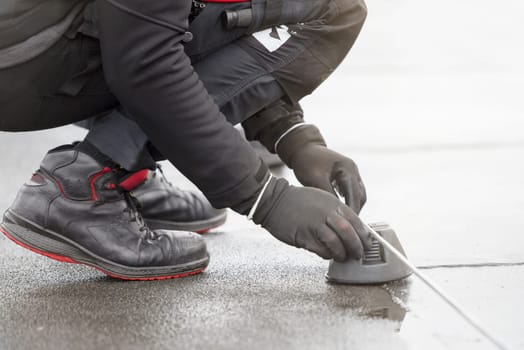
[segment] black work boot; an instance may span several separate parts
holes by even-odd
[[[225,222],[227,215],[226,211],[213,208],[204,196],[198,193],[182,190],[172,185],[165,177],[159,164],[157,171],[150,171],[145,182],[134,189],[133,194],[140,204],[140,210],[143,217],[149,227],[153,229],[162,229],[192,231],[199,233],[204,233],[215,227],[219,226]]]
[[[111,164],[87,154],[77,148],[63,147],[49,152],[42,162],[40,168],[20,190],[14,202],[4,215],[1,230],[6,236],[23,247],[57,260],[65,262],[87,264],[115,278],[137,280],[148,280],[181,277],[202,272],[208,264],[209,258],[204,240],[196,234],[188,232],[158,230],[152,231],[144,223],[136,208],[135,200],[129,192],[138,184],[144,181],[146,173],[129,174],[124,178]]]

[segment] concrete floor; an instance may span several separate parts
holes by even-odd
[[[512,349],[524,348],[524,327],[522,322],[524,275],[523,231],[524,223],[524,99],[524,51],[521,44],[523,3],[514,0],[495,3],[486,1],[370,0],[368,22],[350,57],[316,93],[303,102],[309,121],[319,125],[332,147],[353,157],[358,163],[370,197],[361,217],[367,221],[387,221],[394,226],[410,258]],[[309,253],[284,245],[241,217],[231,214],[225,226],[206,236],[213,260],[205,274],[185,279],[156,282],[118,282],[86,267],[58,263],[22,249],[0,237],[0,349],[193,349],[206,348],[229,349],[488,349],[494,348],[417,279],[373,287],[332,286],[323,280],[328,263]],[[21,183],[30,175],[47,149],[82,137],[83,132],[72,126],[44,132],[21,134],[1,134],[0,211],[8,207]],[[183,187],[192,186],[172,168],[168,168],[169,177]],[[294,181],[289,170],[281,173]]]

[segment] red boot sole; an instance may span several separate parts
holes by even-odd
[[[8,233],[5,229],[0,226],[0,231],[8,238],[16,244],[33,252],[44,256],[57,261],[66,263],[79,264],[87,266],[94,268],[103,273],[113,278],[124,280],[142,281],[161,280],[180,278],[195,275],[203,272],[206,268],[202,268],[187,272],[178,274],[161,276],[143,277],[130,277],[117,275],[104,270],[98,267],[87,264],[82,262],[78,262],[68,257],[62,256],[60,255],[42,251],[36,248],[30,246],[17,240]]]

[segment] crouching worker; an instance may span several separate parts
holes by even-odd
[[[1,231],[19,245],[60,261],[84,263],[120,279],[152,280],[185,276],[202,272],[210,261],[204,240],[197,234],[184,231],[204,231],[223,222],[227,207],[254,220],[282,242],[340,261],[359,258],[370,241],[357,215],[365,201],[365,190],[354,161],[327,148],[318,128],[304,122],[299,100],[314,90],[338,66],[356,40],[367,13],[362,0],[247,1],[127,0],[11,0],[0,3],[0,131],[40,130],[83,121],[89,131],[83,142],[60,146],[48,152],[37,171],[24,184],[2,220]],[[293,187],[284,179],[274,177],[232,125],[241,123],[249,139],[257,140],[282,158],[306,187]],[[176,189],[165,180],[157,168],[156,161],[167,159],[203,191],[206,198]],[[346,197],[344,205],[334,195],[335,188]]]

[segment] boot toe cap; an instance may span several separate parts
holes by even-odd
[[[181,231],[159,230],[154,231],[161,237],[166,237],[171,243],[171,259],[173,264],[184,264],[206,259],[209,255],[205,241],[200,235],[191,232]]]

